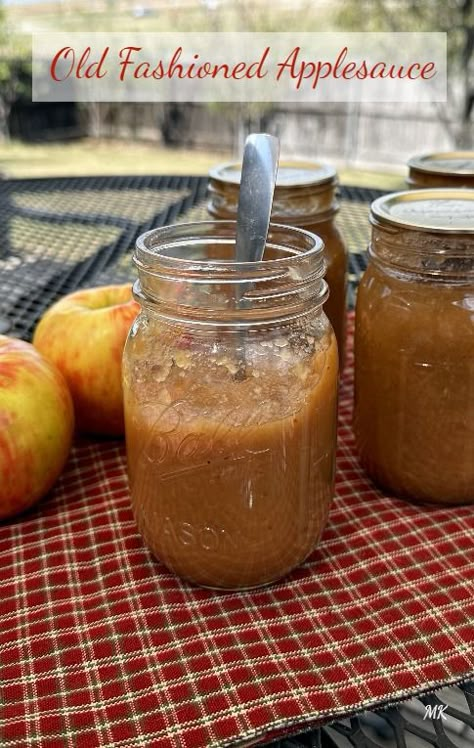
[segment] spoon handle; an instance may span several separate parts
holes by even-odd
[[[267,134],[250,134],[246,140],[244,150],[239,195],[236,235],[235,258],[237,262],[249,262],[260,261],[263,257],[270,221],[278,166],[279,150],[279,142],[277,138]]]

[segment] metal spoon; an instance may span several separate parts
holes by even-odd
[[[279,147],[279,139],[267,134],[252,134],[247,137],[244,149],[239,195],[236,233],[235,258],[236,262],[257,262],[262,260],[265,249],[270,221],[278,167]],[[245,334],[241,332],[238,359],[239,363],[236,378],[241,379],[245,377],[246,364],[245,359]],[[237,284],[235,297],[238,307],[245,308],[246,300],[242,298],[251,287],[251,283]]]
[[[267,134],[250,134],[246,140],[244,150],[240,184],[237,220],[235,254],[236,262],[261,261],[264,253],[270,221],[278,167],[279,147],[279,142],[277,138]]]

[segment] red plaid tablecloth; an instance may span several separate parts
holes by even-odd
[[[152,558],[138,535],[129,505],[123,444],[114,442],[77,444],[67,468],[51,496],[25,517],[0,526],[0,746],[45,748],[95,746],[195,748],[221,746],[302,730],[313,723],[405,697],[474,675],[474,508],[419,508],[376,491],[357,464],[351,429],[351,363],[350,356],[341,397],[337,494],[320,547],[304,565],[283,582],[263,590],[238,594],[216,593],[183,584]]]

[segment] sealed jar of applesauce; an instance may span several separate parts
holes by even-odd
[[[305,229],[318,235],[323,239],[325,247],[324,253],[327,266],[326,279],[331,293],[325,305],[325,311],[335,331],[340,353],[341,365],[344,358],[346,330],[347,252],[343,238],[334,220],[339,208],[336,196],[338,181],[336,171],[328,165],[310,161],[280,161],[272,211],[272,221]],[[241,167],[241,163],[231,163],[217,166],[210,171],[208,212],[212,217],[223,219],[236,219],[237,212]]]
[[[355,405],[354,424],[357,444],[363,465],[376,483],[398,496],[422,502],[447,503],[474,503],[474,190],[432,189],[396,193],[379,198],[371,206],[372,238],[369,247],[369,265],[360,284],[356,308],[355,360]]]
[[[407,183],[410,188],[443,187],[474,188],[474,151],[453,151],[429,154],[413,157],[408,161],[409,173]]]
[[[247,588],[274,582],[305,560],[317,544],[326,522],[334,488],[338,359],[335,335],[321,307],[327,299],[322,240],[309,232],[271,224],[263,262],[235,263],[235,222],[206,222],[170,226],[150,231],[137,240],[135,258],[139,278],[133,292],[143,308],[131,329],[124,353],[124,391],[127,453],[132,506],[141,534],[152,552],[172,571],[193,583],[216,588]]]

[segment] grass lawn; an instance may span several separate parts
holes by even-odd
[[[8,143],[0,143],[0,172],[7,177],[38,177],[61,176],[129,174],[206,174],[211,166],[233,158],[233,154],[218,152],[208,152],[165,148],[159,145],[129,141],[115,141],[87,139],[70,143],[27,144],[16,141]],[[403,188],[403,175],[383,170],[362,170],[351,168],[339,168],[340,180],[348,184],[377,187],[384,189],[396,189]]]
[[[126,174],[206,174],[211,165],[230,158],[229,154],[184,150],[167,149],[159,145],[129,141],[116,141],[85,139],[68,143],[27,144],[16,141],[0,144],[0,170],[8,177],[31,177]]]

